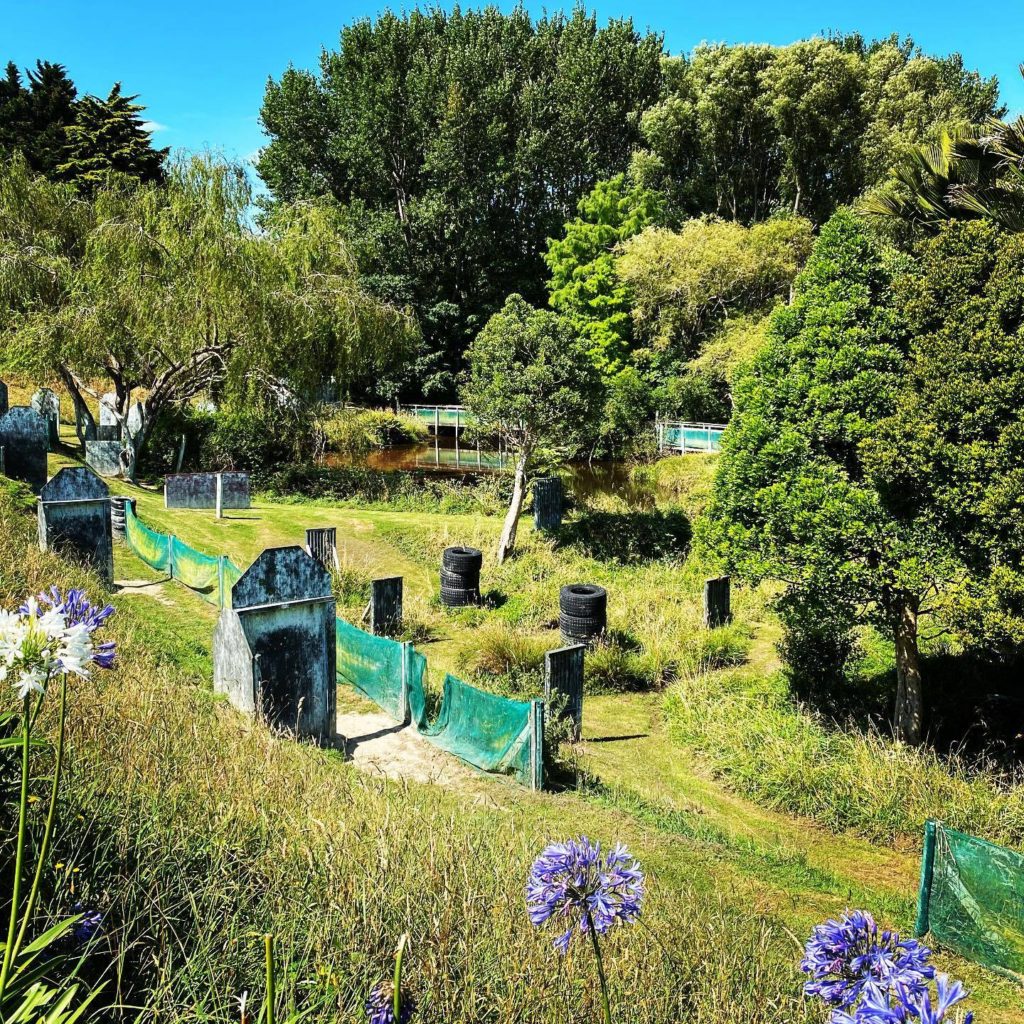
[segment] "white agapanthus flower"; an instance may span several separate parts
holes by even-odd
[[[9,680],[22,701],[33,693],[44,694],[49,680],[56,674],[63,672],[86,676],[93,657],[91,633],[86,623],[68,623],[62,607],[50,607],[41,611],[36,598],[29,598],[23,610],[16,612],[0,611],[0,682]]]

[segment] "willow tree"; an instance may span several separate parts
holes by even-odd
[[[89,418],[86,397],[100,398],[97,381],[109,382],[116,419],[127,427],[129,410],[137,403],[139,414],[124,433],[126,473],[132,477],[153,420],[162,409],[216,388],[248,389],[289,402],[307,386],[332,377],[343,386],[353,373],[400,357],[413,331],[406,314],[366,296],[335,213],[309,203],[279,209],[263,234],[249,228],[250,187],[240,167],[196,157],[173,168],[166,186],[136,184],[112,177],[89,198],[31,175],[18,159],[0,170],[0,323],[4,341],[0,367],[45,378],[60,377],[82,417]]]

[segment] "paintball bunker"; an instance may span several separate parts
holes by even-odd
[[[336,669],[335,606],[329,573],[299,546],[266,549],[232,586],[230,606],[223,609],[214,632],[214,690],[226,694],[235,707],[251,716],[261,715],[269,724],[324,743],[329,742],[336,732]]]
[[[58,550],[79,558],[91,567],[108,583],[113,583],[113,549],[108,486],[87,468],[64,468],[43,486],[37,503],[39,547],[41,551]]]

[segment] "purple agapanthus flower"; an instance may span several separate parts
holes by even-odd
[[[614,924],[631,922],[639,916],[644,892],[644,877],[637,862],[623,845],[618,844],[604,855],[599,845],[582,836],[578,839],[549,845],[533,863],[526,888],[527,907],[532,924],[539,927],[552,920],[569,927],[553,943],[560,953],[566,953],[574,932],[587,934],[592,926],[595,933],[604,935]]]
[[[865,990],[863,998],[852,1016],[842,1011],[835,1011],[832,1018],[833,1024],[941,1024],[948,1024],[948,1012],[969,995],[960,981],[951,981],[947,975],[941,974],[935,976],[935,998],[933,1002],[930,986],[912,991],[898,983],[894,989],[886,990],[879,986],[872,985]],[[962,1024],[972,1024],[974,1013],[968,1012],[963,1019]]]
[[[37,601],[42,606],[49,606],[59,610],[64,615],[67,625],[85,624],[90,634],[100,628],[116,610],[110,604],[100,607],[92,604],[83,589],[73,588],[63,595],[58,587],[52,585],[49,590],[38,594]],[[100,667],[108,669],[113,666],[115,658],[115,644],[112,640],[94,645],[92,661]],[[26,604],[20,610],[26,614],[28,609]]]
[[[366,1004],[366,1011],[369,1024],[408,1024],[411,1020],[415,1010],[414,1001],[403,990],[400,1003],[400,1020],[396,1021],[394,1010],[394,985],[389,982],[381,982],[371,992]]]
[[[103,918],[101,912],[84,910],[84,906],[80,903],[75,906],[76,912],[82,915],[72,930],[73,939],[80,945],[86,945],[97,933],[101,927]]]
[[[801,969],[812,977],[805,985],[806,994],[819,997],[828,1004],[841,1009],[851,1008],[863,994],[885,995],[899,985],[911,996],[927,990],[928,981],[935,976],[935,969],[929,964],[930,950],[913,939],[902,940],[898,933],[880,929],[869,913],[857,910],[848,912],[839,921],[830,920],[816,927],[806,945]]]

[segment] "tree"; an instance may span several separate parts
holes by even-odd
[[[477,430],[500,435],[508,450],[515,453],[513,494],[496,553],[500,565],[514,548],[519,515],[524,501],[528,472],[537,462],[568,458],[582,450],[597,432],[602,398],[599,378],[583,343],[565,322],[554,313],[536,309],[518,295],[511,295],[475,338],[467,354],[469,369],[461,394]]]
[[[359,212],[352,222],[366,225],[385,246],[377,251],[377,280],[412,295],[428,348],[405,387],[436,393],[452,390],[467,344],[511,291],[538,302],[543,298],[544,250],[595,184],[625,170],[639,140],[639,115],[660,94],[662,45],[660,36],[638,34],[628,20],[601,25],[580,9],[535,20],[520,6],[506,14],[489,7],[476,11],[434,9],[360,20],[343,28],[339,50],[322,54],[319,75],[290,68],[278,81],[269,81],[260,117],[270,139],[257,164],[274,202],[325,196]],[[367,213],[387,216],[395,230],[387,231]]]
[[[22,153],[32,170],[52,177],[56,176],[58,166],[64,160],[67,147],[67,128],[75,122],[77,91],[64,66],[38,60],[35,69],[27,70],[27,86],[14,62],[7,63],[5,79],[0,84],[0,154]]]
[[[27,72],[27,86],[14,62],[7,64],[5,78],[0,81],[0,156],[21,152],[30,169],[52,179],[73,181],[85,188],[92,188],[111,171],[146,181],[161,181],[168,149],[154,150],[140,115],[145,108],[120,93],[120,83],[116,84],[105,101],[90,95],[79,100],[75,86],[62,65],[37,60],[36,68]]]
[[[735,383],[735,414],[724,437],[706,537],[735,573],[749,580],[772,578],[787,584],[789,610],[826,605],[849,622],[875,622],[894,639],[897,668],[896,729],[907,741],[918,742],[922,735],[923,697],[917,624],[927,599],[950,579],[955,561],[947,535],[928,516],[918,515],[876,477],[866,458],[880,425],[898,409],[906,372],[906,334],[893,303],[891,272],[853,214],[842,210],[824,226],[789,307],[779,307],[769,320],[767,346]]]
[[[730,317],[763,309],[788,292],[810,249],[812,234],[809,222],[799,217],[772,220],[746,228],[735,222],[706,219],[688,221],[677,231],[652,227],[622,244],[619,250],[615,268],[633,297],[634,328],[640,339],[676,365],[697,356],[702,341]]]
[[[657,193],[629,181],[624,173],[596,184],[589,195],[580,200],[577,217],[566,224],[562,238],[549,240],[545,261],[550,271],[550,304],[586,340],[590,357],[606,379],[611,379],[626,367],[631,347],[631,295],[615,269],[615,249],[620,242],[661,221],[663,214],[663,200]]]
[[[937,142],[911,148],[893,168],[887,182],[861,200],[860,211],[883,220],[902,222],[916,232],[935,233],[951,220],[989,219],[1014,232],[1024,231],[1024,115],[1009,123],[990,115],[983,125],[963,126],[941,134]]]
[[[143,182],[161,182],[164,178],[164,165],[169,149],[154,150],[151,144],[151,133],[144,125],[140,116],[145,107],[134,102],[137,96],[122,96],[120,83],[116,83],[105,101],[93,96],[86,96],[78,104],[74,122],[66,128],[67,146],[65,159],[57,166],[59,177],[77,182],[81,187],[94,188],[112,173],[125,175]]]
[[[646,142],[663,166],[662,186],[672,198],[672,212],[679,218],[711,213],[748,224],[765,218],[781,208],[796,209],[820,225],[836,207],[882,179],[911,147],[934,141],[943,128],[960,130],[980,125],[999,112],[997,83],[966,71],[959,55],[937,58],[922,54],[912,41],[893,37],[867,44],[859,36],[813,38],[786,46],[699,46],[688,60],[673,61],[665,75],[666,87],[660,101],[644,114],[641,125]]]
[[[33,176],[20,158],[0,167],[0,365],[45,379],[59,376],[79,409],[85,410],[85,396],[100,397],[92,382],[105,378],[115,395],[115,414],[123,425],[136,398],[141,415],[137,429],[124,430],[126,473],[133,475],[153,420],[166,406],[183,403],[213,388],[260,401],[291,401],[309,382],[335,376],[343,385],[369,364],[384,366],[401,357],[413,335],[405,315],[364,294],[335,212],[309,203],[279,209],[263,234],[247,227],[250,193],[243,169],[199,157],[174,167],[166,186],[108,183],[87,198],[72,187]]]
[[[953,547],[956,567],[948,587],[937,596],[941,622],[959,645],[991,661],[1019,657],[1024,647],[1024,539],[1019,512],[1024,502],[1024,348],[1024,306],[1020,284],[1024,277],[1024,236],[1005,234],[990,222],[950,223],[919,245],[915,259],[897,282],[896,297],[912,338],[907,383],[892,414],[880,423],[876,437],[866,449],[866,463],[887,501],[910,515],[931,520]]]

